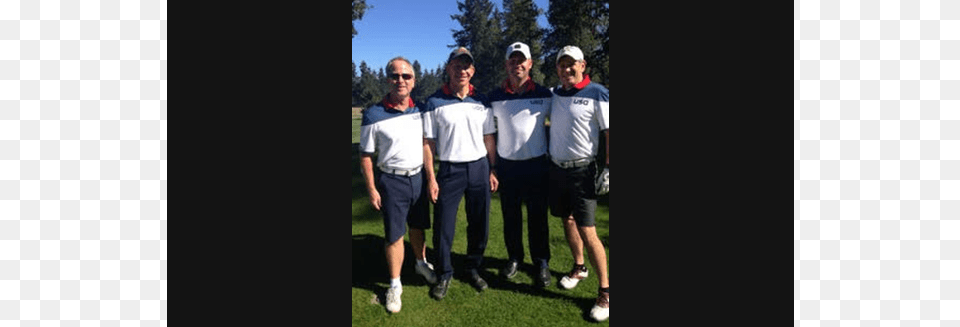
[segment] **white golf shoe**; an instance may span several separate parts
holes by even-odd
[[[386,293],[386,309],[392,313],[396,313],[400,311],[402,305],[401,301],[402,287],[389,287]]]
[[[595,306],[591,309],[590,316],[597,321],[603,321],[609,318],[609,292],[600,292],[596,302]]]
[[[580,281],[588,276],[588,271],[586,265],[575,265],[573,269],[569,273],[565,275],[561,278],[560,283],[561,287],[565,289],[571,289],[575,287]]]

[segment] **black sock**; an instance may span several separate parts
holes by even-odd
[[[598,292],[605,293],[609,293],[609,287],[606,288],[600,287]]]

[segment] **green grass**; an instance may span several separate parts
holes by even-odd
[[[542,289],[532,287],[533,275],[526,235],[526,221],[524,229],[525,262],[521,266],[520,272],[511,280],[502,280],[496,271],[505,264],[507,256],[504,244],[499,195],[495,193],[491,200],[488,241],[481,273],[491,286],[483,292],[478,292],[455,274],[446,297],[440,302],[429,297],[429,287],[413,269],[414,259],[408,237],[405,235],[405,255],[401,276],[404,286],[402,311],[396,314],[388,313],[383,304],[386,289],[389,285],[385,263],[382,219],[379,213],[370,207],[359,170],[359,156],[357,151],[360,119],[356,115],[353,120],[352,222],[352,326],[560,326],[609,325],[609,320],[598,324],[589,319],[589,310],[593,305],[598,285],[597,274],[591,266],[591,275],[572,290],[564,290],[558,287],[555,281],[572,266],[573,261],[558,218],[549,216],[551,257],[550,264],[555,285]],[[457,221],[452,257],[455,270],[462,266],[466,245],[466,220],[462,200]],[[598,235],[604,244],[609,244],[609,213],[607,196],[600,198],[596,214]],[[432,239],[433,229],[426,232],[429,259],[434,258]]]

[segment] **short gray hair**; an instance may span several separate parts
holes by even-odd
[[[408,64],[411,68],[411,70],[413,70],[413,66],[411,62],[402,56],[398,56],[389,60],[386,67],[387,67],[387,72],[393,72],[391,67],[394,62],[399,60],[404,62]],[[412,72],[415,77],[416,72],[414,71]]]

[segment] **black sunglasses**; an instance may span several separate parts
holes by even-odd
[[[392,73],[388,75],[389,77],[390,78],[394,80],[399,80],[401,76],[405,80],[409,80],[413,78],[413,75],[411,74],[402,74]]]

